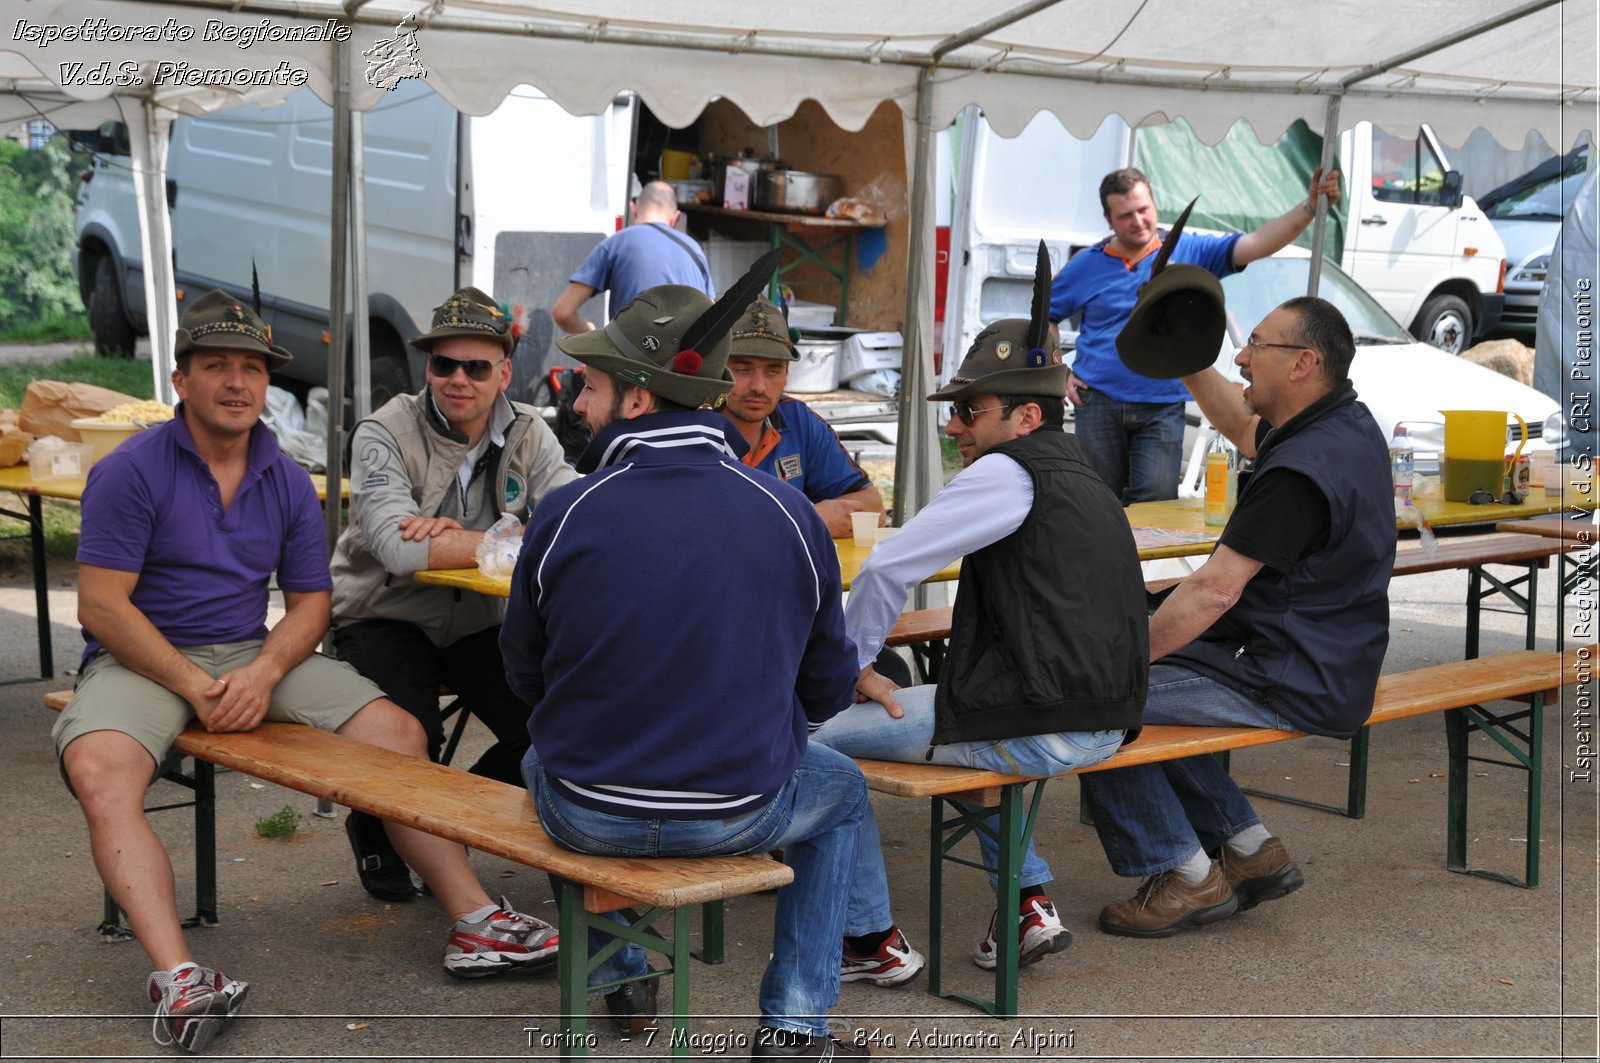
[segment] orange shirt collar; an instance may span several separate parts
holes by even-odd
[[[1104,249],[1105,253],[1122,261],[1126,270],[1133,271],[1143,259],[1156,252],[1161,248],[1166,232],[1158,232],[1157,236],[1142,250],[1131,256],[1124,252],[1114,238],[1106,243]]]

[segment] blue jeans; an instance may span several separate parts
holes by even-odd
[[[868,808],[865,781],[852,761],[831,749],[810,742],[799,767],[770,803],[757,812],[735,819],[638,819],[599,812],[571,802],[550,788],[533,748],[526,754],[521,766],[545,831],[558,843],[576,851],[600,855],[652,857],[743,854],[782,848],[795,880],[778,894],[771,959],[762,978],[759,996],[762,1024],[816,1036],[828,1034],[825,1014],[838,998],[845,903],[864,811]],[[591,986],[644,974],[648,966],[644,949],[630,942],[588,977]],[[612,935],[591,929],[588,947],[591,955],[612,940]]]
[[[1177,498],[1181,469],[1185,422],[1184,403],[1125,403],[1093,388],[1085,388],[1085,403],[1074,409],[1074,434],[1088,461],[1123,504]]]
[[[1113,870],[1125,877],[1150,877],[1183,864],[1198,851],[1211,851],[1261,820],[1233,780],[1210,754],[1089,774],[1082,776],[1091,798],[1096,829]],[[1151,666],[1144,720],[1145,725],[1242,726],[1294,729],[1293,725],[1260,703],[1182,665],[1155,663]]]
[[[888,716],[880,703],[866,702],[852,706],[823,725],[811,738],[846,755],[909,763],[927,762],[978,768],[1009,774],[1049,777],[1105,759],[1117,751],[1124,733],[1120,730],[1039,735],[1002,740],[941,744],[930,748],[934,724],[934,685],[901,688],[895,696],[905,714],[900,720]],[[876,822],[869,803],[863,818],[844,934],[856,937],[881,931],[892,925],[887,880]],[[1052,876],[1047,863],[1037,856],[1030,838],[1019,881],[1023,888],[1049,883]],[[998,868],[998,845],[991,833],[978,831],[978,839],[985,867]],[[997,814],[986,821],[991,830],[998,832]],[[991,888],[997,887],[998,875],[990,874]]]

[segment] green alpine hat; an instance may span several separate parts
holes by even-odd
[[[585,364],[684,407],[722,407],[734,383],[725,370],[732,343],[730,333],[759,291],[767,285],[779,255],[776,250],[765,253],[738,282],[714,303],[700,291],[684,285],[660,285],[640,292],[602,328],[559,338],[558,348]]]
[[[1058,341],[1051,335],[1048,315],[1051,274],[1048,248],[1041,239],[1037,253],[1033,305],[1030,319],[1006,319],[993,323],[978,334],[957,371],[945,387],[927,396],[929,401],[943,401],[977,395],[1010,395],[1064,398],[1069,374],[1062,361]]]
[[[256,313],[223,290],[213,289],[202,296],[183,313],[176,333],[175,358],[203,349],[237,350],[262,354],[266,360],[269,370],[281,368],[293,361],[293,355],[287,350],[273,345],[270,326],[265,325]]]
[[[452,294],[445,302],[434,308],[430,331],[410,340],[410,345],[425,352],[431,352],[432,345],[438,340],[451,337],[466,336],[491,339],[500,344],[508,356],[514,348],[516,341],[511,330],[511,322],[492,297],[471,285]]]
[[[733,329],[730,357],[747,357],[778,361],[797,361],[800,354],[794,344],[794,330],[789,328],[782,313],[772,301],[763,295],[752,302]]]

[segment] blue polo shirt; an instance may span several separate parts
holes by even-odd
[[[77,555],[78,562],[139,575],[130,600],[171,643],[180,647],[265,638],[269,579],[276,571],[280,588],[291,593],[331,590],[320,508],[309,474],[280,453],[274,436],[259,422],[251,430],[247,471],[226,514],[222,509],[218,484],[197,451],[180,406],[172,422],[136,434],[91,467],[82,500],[82,527]],[[85,662],[102,647],[86,630]]]
[[[851,458],[832,427],[800,400],[786,398],[781,400],[768,420],[762,439],[742,459],[745,464],[779,477],[802,492],[813,503],[830,500],[866,488],[871,480]]]
[[[1072,371],[1094,389],[1122,402],[1160,403],[1185,402],[1190,395],[1180,380],[1154,380],[1134,372],[1121,361],[1115,342],[1136,304],[1139,288],[1148,282],[1157,252],[1169,233],[1160,229],[1158,242],[1133,261],[1114,253],[1111,236],[1073,256],[1053,280],[1049,318],[1054,323],[1083,312]],[[1233,262],[1233,249],[1241,234],[1219,236],[1183,232],[1169,262],[1200,266],[1220,278],[1239,271]]]
[[[569,280],[610,294],[609,311],[614,318],[641,290],[663,284],[688,285],[715,299],[708,266],[703,252],[694,240],[660,223],[643,223],[627,227],[606,238],[587,257]]]

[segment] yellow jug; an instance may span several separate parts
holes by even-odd
[[[1445,500],[1467,502],[1475,490],[1484,490],[1497,499],[1501,496],[1503,479],[1527,442],[1527,424],[1521,416],[1503,411],[1461,410],[1441,410],[1445,419],[1444,452],[1442,459],[1442,475]],[[1507,416],[1516,418],[1521,430],[1521,438],[1514,453],[1507,458]]]

